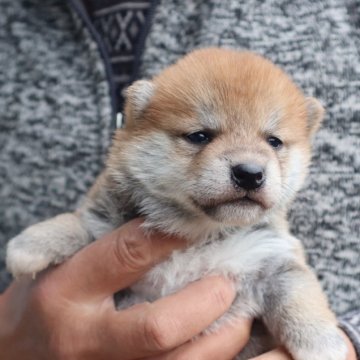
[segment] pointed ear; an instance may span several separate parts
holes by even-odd
[[[309,131],[311,135],[315,134],[319,128],[321,124],[325,114],[325,111],[323,107],[320,102],[316,99],[312,97],[307,97],[306,100],[306,105],[308,117],[308,121]]]
[[[153,95],[155,90],[155,86],[153,82],[148,80],[138,80],[128,87],[123,93],[126,99],[126,103],[125,107],[127,118],[131,118],[135,120],[135,119],[139,118],[149,103]]]

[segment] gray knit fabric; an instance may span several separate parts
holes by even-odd
[[[304,241],[310,261],[330,299],[332,307],[343,320],[344,328],[360,348],[360,218],[359,214],[360,202],[360,2],[356,0],[293,0],[216,0],[204,1],[163,0],[158,6],[153,25],[147,41],[143,60],[142,75],[150,77],[195,47],[214,45],[254,50],[268,57],[287,71],[307,94],[316,96],[323,102],[327,110],[326,121],[315,142],[315,154],[310,176],[305,188],[294,205],[291,220],[293,232]],[[61,0],[0,0],[0,270],[0,284],[3,289],[8,281],[4,268],[4,246],[7,240],[30,224],[74,208],[100,170],[111,134],[111,109],[104,69],[96,45]]]
[[[85,193],[99,172],[110,140],[111,112],[108,86],[100,57],[96,46],[73,16],[63,1],[51,0],[0,0],[0,269],[0,289],[6,285],[8,277],[4,270],[4,253],[6,241],[29,225],[70,209],[74,209],[81,195]]]

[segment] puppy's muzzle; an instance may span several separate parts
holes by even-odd
[[[239,164],[231,168],[231,177],[236,187],[239,187],[245,190],[253,190],[257,189],[262,186],[265,180],[265,175],[263,167],[257,164],[251,163],[246,163],[244,164]]]

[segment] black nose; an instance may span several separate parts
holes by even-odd
[[[256,164],[246,163],[248,164],[241,164],[231,167],[231,173],[232,179],[236,185],[246,190],[253,190],[258,188],[265,182],[264,170],[262,167]]]

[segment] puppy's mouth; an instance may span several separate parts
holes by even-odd
[[[207,199],[206,201],[200,202],[193,199],[194,204],[202,209],[206,212],[215,208],[223,206],[229,206],[250,207],[258,206],[265,210],[272,206],[265,200],[263,196],[261,196],[257,193],[243,193],[245,194],[219,199]]]

